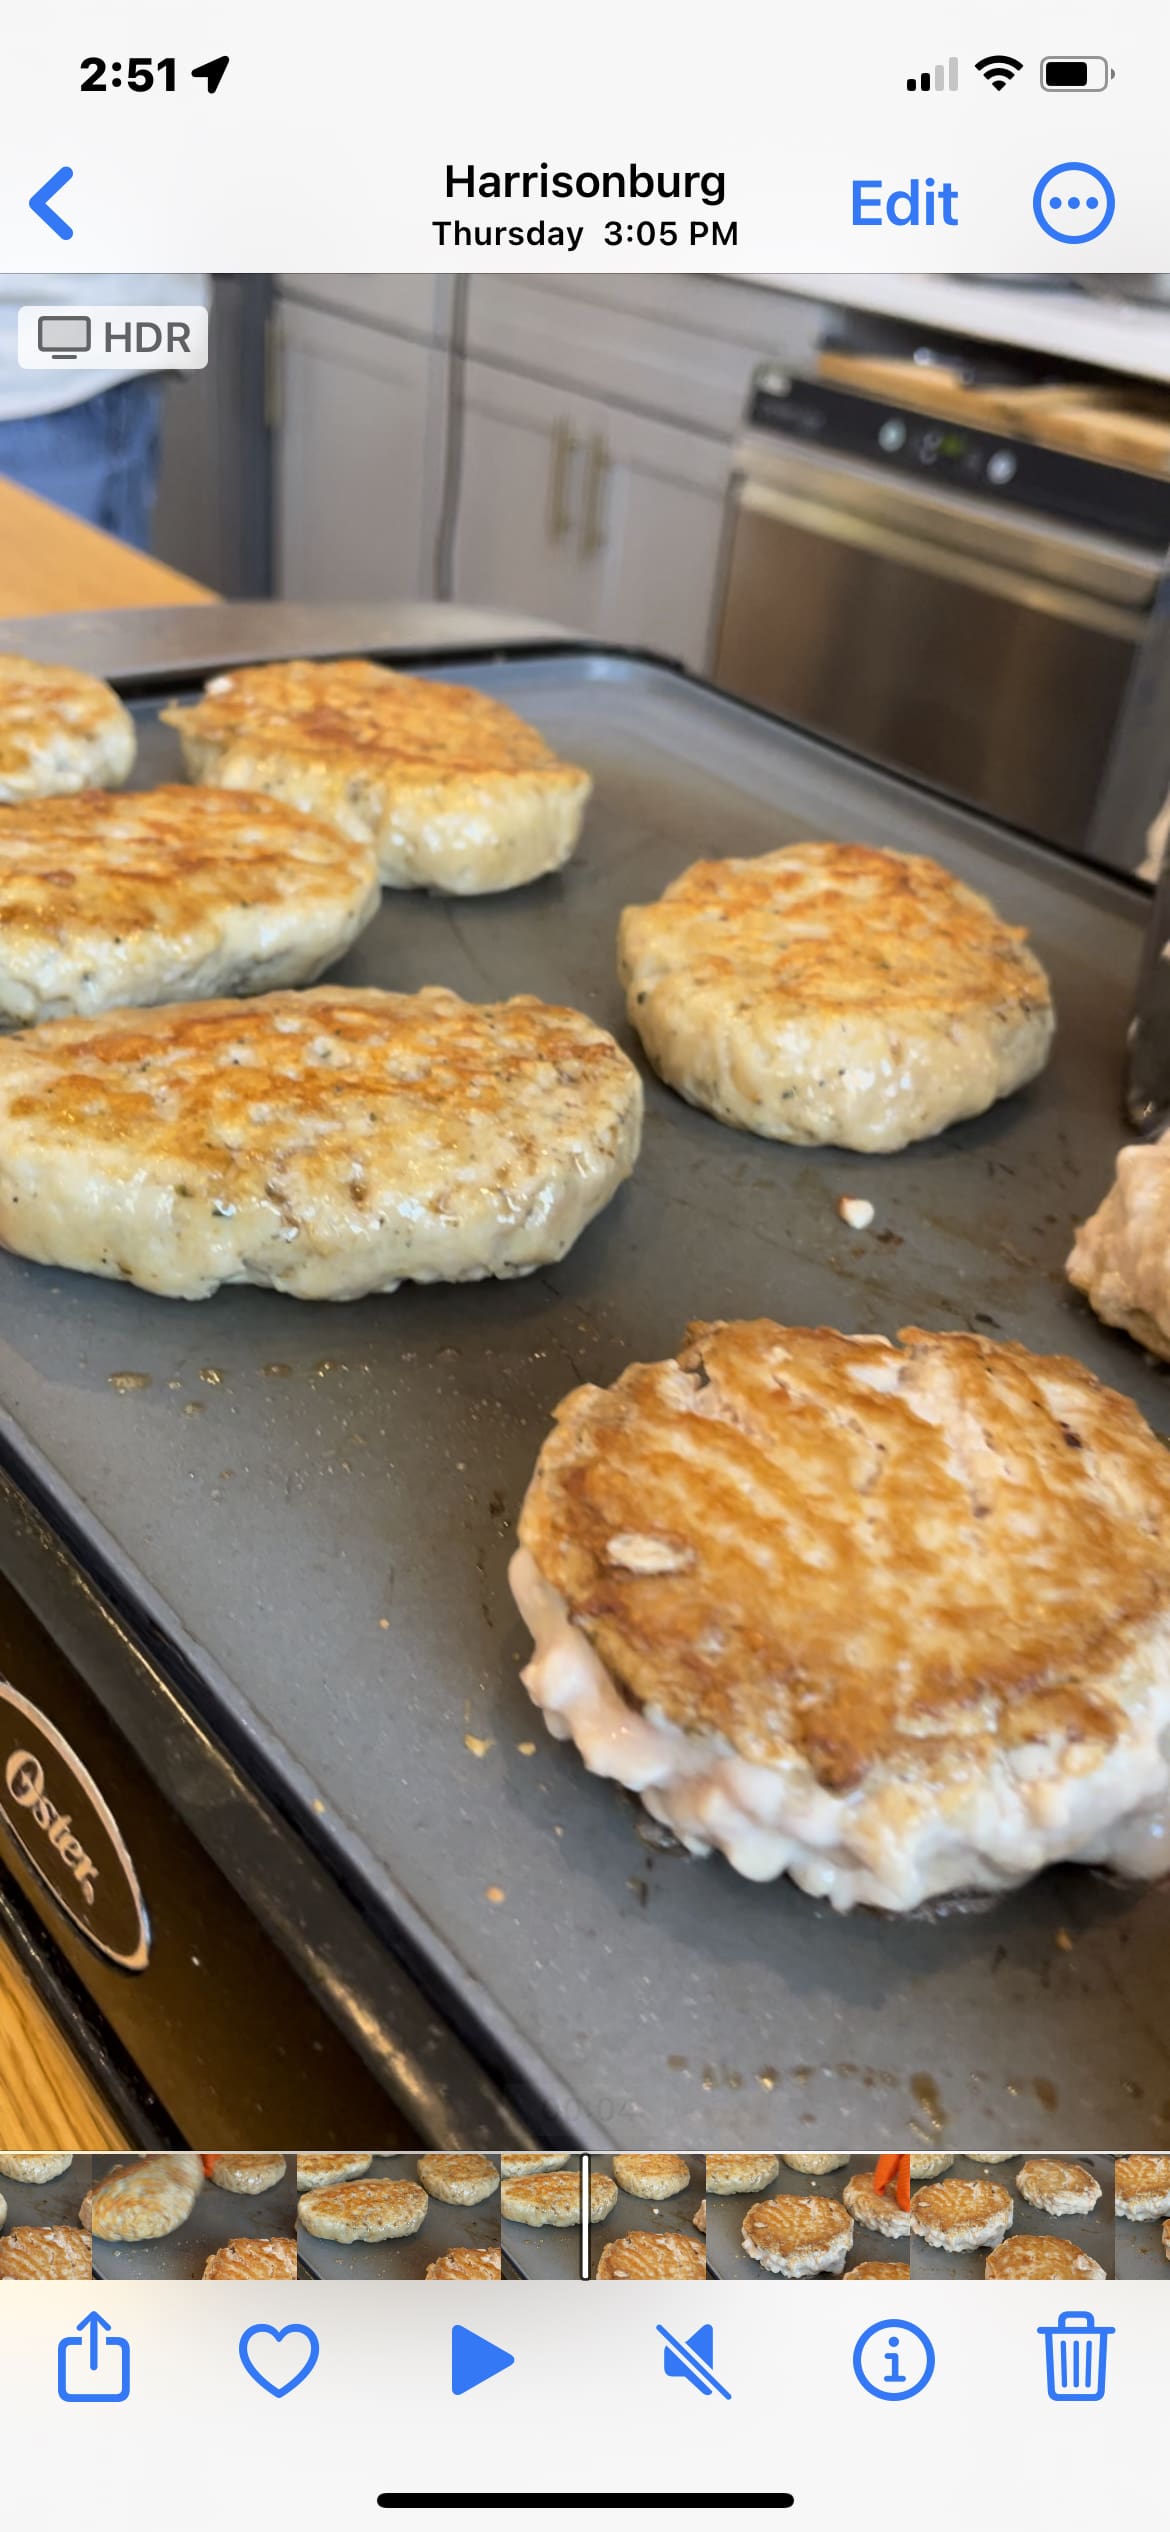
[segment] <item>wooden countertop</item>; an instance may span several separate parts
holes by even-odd
[[[0,479],[0,616],[28,616],[80,611],[210,603],[214,593],[183,575],[74,518],[13,483]]]
[[[0,615],[18,617],[73,612],[211,603],[213,593],[150,557],[133,550],[7,481],[0,480]],[[0,2151],[44,2148],[115,2149],[127,2140],[5,1943],[0,1940]]]
[[[110,2151],[127,2142],[116,2118],[110,2112],[6,1945],[0,1945],[0,2152],[48,2150]]]

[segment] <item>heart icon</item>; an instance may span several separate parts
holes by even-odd
[[[282,2398],[297,2388],[313,2370],[319,2358],[319,2341],[314,2331],[303,2324],[290,2323],[279,2329],[266,2325],[254,2325],[244,2332],[239,2343],[239,2355],[245,2370],[261,2387],[277,2398]],[[256,2342],[270,2342],[272,2346],[264,2349],[261,2360],[251,2352]],[[296,2370],[288,2372],[288,2363],[294,2363],[302,2348],[306,2351]]]

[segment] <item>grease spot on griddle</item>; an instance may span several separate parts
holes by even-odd
[[[149,1389],[152,1384],[152,1376],[148,1373],[133,1371],[120,1371],[108,1375],[108,1383],[119,1395]]]
[[[924,2073],[913,2073],[909,2080],[909,2087],[915,2103],[936,2134],[944,2133],[946,2124],[946,2116],[937,2084],[934,2078]]]
[[[265,1363],[261,1368],[263,1377],[267,1379],[281,1379],[291,1377],[293,1368],[291,1364],[281,1362]]]
[[[187,1401],[183,1408],[184,1415],[191,1416],[202,1414],[205,1410],[206,1402],[199,1400]]]
[[[200,1369],[199,1376],[201,1382],[210,1387],[218,1387],[223,1385],[224,1375],[218,1368],[208,1366]]]
[[[1050,2112],[1055,2112],[1059,2105],[1058,2089],[1049,2079],[1037,2077],[1033,2079],[1033,2091],[1041,2107]]]

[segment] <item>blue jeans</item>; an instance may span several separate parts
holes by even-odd
[[[158,480],[163,381],[149,377],[132,377],[64,410],[0,422],[0,474],[135,547],[149,551],[151,522]]]

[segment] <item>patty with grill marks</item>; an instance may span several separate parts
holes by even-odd
[[[905,1330],[899,1342],[758,1321],[695,1326],[678,1359],[630,1366],[611,1388],[580,1387],[561,1403],[522,1508],[511,1586],[535,1643],[524,1681],[555,1736],[572,1739],[593,1772],[618,1778],[696,1854],[718,1849],[751,1879],[790,1873],[811,1896],[905,1911],[955,1889],[1006,1890],[1055,1861],[1078,1860],[1157,1878],[1170,1857],[1170,1457],[1133,1406],[1072,1361],[973,1336]]]

